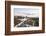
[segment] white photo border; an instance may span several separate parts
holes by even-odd
[[[16,5],[11,5],[11,28],[10,28],[12,33],[12,31],[24,31],[35,30],[42,30],[42,6],[28,6]],[[39,27],[24,27],[22,28],[23,27],[19,28],[15,27],[14,29],[14,19],[13,21],[14,17],[14,8],[39,8],[40,9],[39,16]],[[26,29],[25,30],[25,28],[26,28]]]

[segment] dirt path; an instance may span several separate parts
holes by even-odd
[[[22,21],[21,19],[22,22],[21,22],[15,26],[16,28],[19,24],[20,25],[29,19],[29,18],[26,19],[25,17]]]

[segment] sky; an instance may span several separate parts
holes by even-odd
[[[14,15],[18,14],[16,13],[20,14],[18,13],[30,15],[33,14],[37,14],[38,16],[39,10],[40,9],[36,9],[26,8],[14,8]]]

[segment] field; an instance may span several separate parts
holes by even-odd
[[[39,26],[39,18],[33,18],[29,17],[25,16],[27,17],[19,16],[14,16],[14,27],[28,27],[35,26]]]

